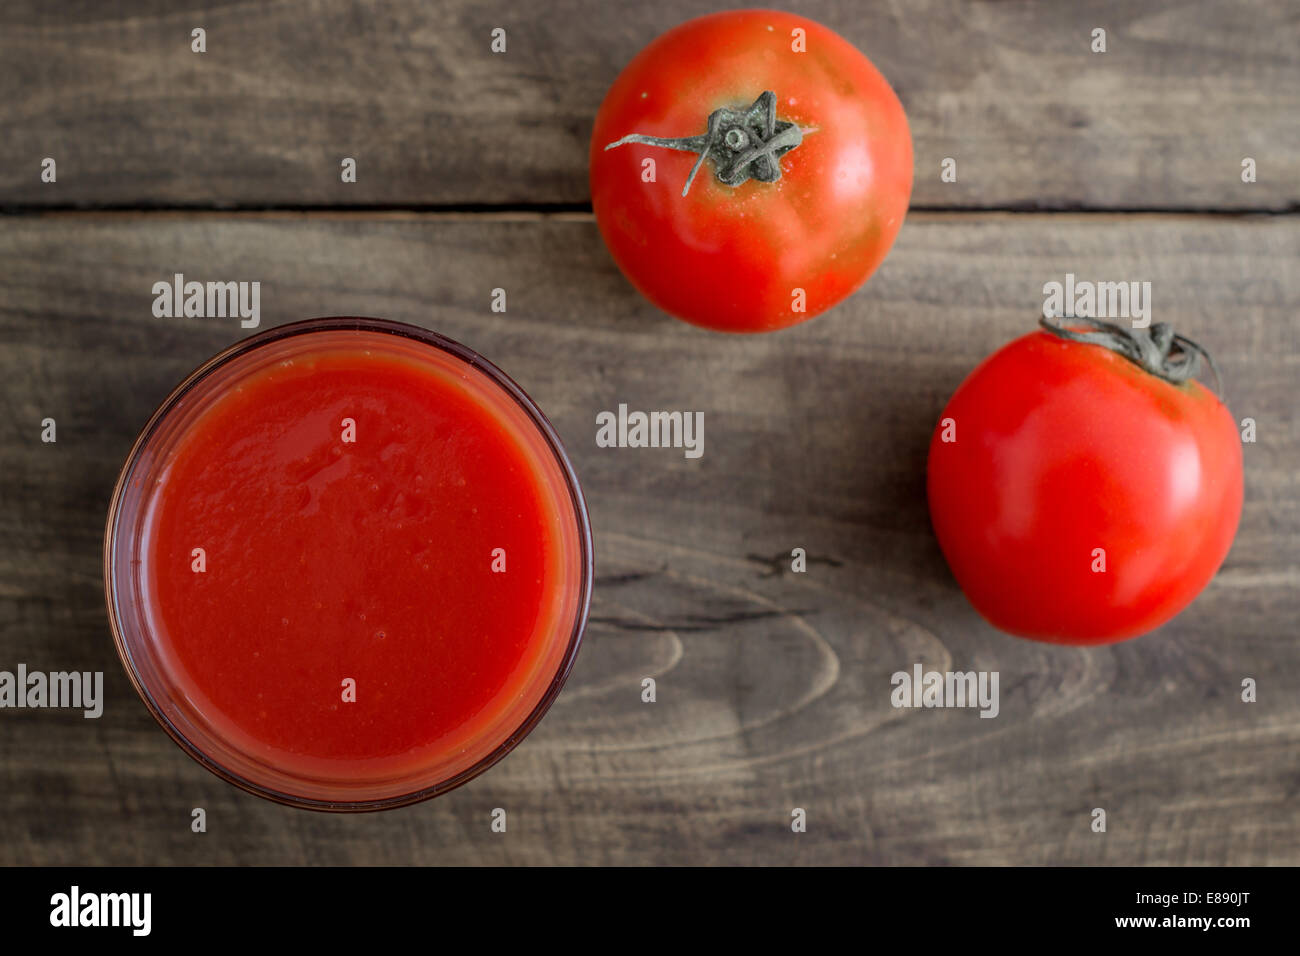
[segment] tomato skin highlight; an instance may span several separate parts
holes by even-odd
[[[662,310],[697,325],[732,332],[768,331],[796,324],[825,311],[855,291],[883,261],[906,215],[912,184],[912,144],[904,109],[885,79],[864,55],[832,30],[806,18],[776,11],[744,10],[707,15],[684,23],[651,42],[617,77],[596,115],[590,154],[591,197],[599,228],[617,264],[633,285]],[[675,139],[705,134],[709,115],[721,107],[745,108],[768,89],[776,94],[778,119],[797,124],[804,133],[801,144],[780,157],[781,177],[773,183],[751,180],[729,187],[714,179],[712,161],[706,159],[685,197],[682,193],[698,154],[641,144],[604,148],[631,133]],[[803,29],[806,52],[794,52],[792,30]],[[655,181],[642,181],[647,158],[655,162]],[[804,290],[804,311],[797,311],[796,288]]]
[[[1224,404],[1197,381],[1174,386],[1102,346],[1070,342],[1040,330],[1009,343],[980,364],[957,389],[942,414],[930,446],[927,480],[931,519],[942,550],[962,590],[979,613],[995,627],[1020,637],[1065,644],[1106,644],[1148,633],[1177,615],[1202,591],[1225,559],[1237,530],[1243,499],[1242,450],[1234,419]],[[943,441],[946,420],[954,421],[956,441]],[[1095,571],[1097,548],[1104,549],[1105,571]]]

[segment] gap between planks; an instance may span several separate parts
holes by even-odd
[[[305,206],[280,205],[219,207],[209,206],[0,206],[0,218],[123,219],[139,218],[324,219],[488,221],[594,221],[592,207],[582,204],[559,204],[522,207],[421,205]],[[1252,208],[1090,208],[1019,206],[1003,207],[935,207],[919,206],[910,208],[907,216],[931,221],[1028,216],[1103,220],[1109,217],[1119,220],[1175,218],[1200,219],[1286,219],[1300,215],[1300,205],[1278,210]]]

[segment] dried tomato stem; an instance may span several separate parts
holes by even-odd
[[[781,176],[780,157],[802,143],[802,131],[796,124],[778,119],[776,115],[776,97],[773,91],[764,91],[748,109],[720,108],[709,115],[706,134],[692,137],[668,138],[632,133],[604,146],[606,150],[633,143],[699,153],[681,194],[686,196],[697,173],[706,158],[712,159],[715,178],[724,185],[737,186],[751,178],[764,182],[776,182]]]
[[[1161,322],[1140,328],[1131,328],[1093,318],[1042,317],[1039,324],[1049,332],[1065,340],[1099,345],[1117,353],[1138,365],[1146,371],[1174,384],[1181,384],[1195,378],[1200,371],[1202,358],[1213,376],[1215,394],[1222,400],[1222,383],[1217,368],[1208,352],[1194,341],[1175,333],[1168,323]],[[1090,326],[1094,331],[1081,331],[1061,325],[1062,321]]]

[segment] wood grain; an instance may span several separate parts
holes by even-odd
[[[274,3],[216,2],[193,8],[152,0],[102,4],[9,0],[0,13],[0,206],[437,206],[586,204],[587,149],[593,116],[613,78],[648,40],[683,20],[716,8],[710,0],[645,3],[569,0],[524,4],[495,0],[284,0]],[[1300,201],[1300,87],[1300,7],[1286,0],[1162,0],[1133,5],[1104,0],[1043,4],[923,0],[906,4],[813,0],[789,4],[842,33],[873,59],[895,86],[909,114],[916,153],[915,206],[933,208],[1295,209]],[[358,159],[358,182],[340,183],[341,158]],[[958,162],[958,182],[940,182],[940,162],[949,156]],[[207,30],[207,53],[192,53],[189,33],[197,26]],[[489,51],[490,30],[507,29],[507,53]],[[45,156],[58,161],[58,183],[39,180]],[[1258,182],[1241,183],[1242,158],[1257,160]],[[1107,30],[1107,53],[1089,51],[1094,28]]]
[[[576,863],[860,863],[1299,864],[1300,749],[1300,509],[1296,498],[1300,224],[1295,217],[912,214],[880,275],[840,309],[798,329],[749,339],[706,333],[670,320],[644,303],[615,271],[588,216],[335,215],[44,215],[0,218],[0,667],[105,670],[109,702],[100,721],[54,711],[0,713],[0,863]],[[590,501],[599,575],[588,638],[570,683],[540,727],[505,762],[457,793],[405,810],[343,819],[284,809],[235,791],[188,760],[153,723],[117,664],[103,610],[99,543],[111,485],[138,426],[188,369],[244,333],[232,319],[154,319],[150,285],[179,271],[192,278],[262,281],[263,326],[319,314],[379,314],[442,330],[504,366],[548,412],[568,446]],[[1155,312],[1212,349],[1223,369],[1234,414],[1258,420],[1258,443],[1246,446],[1247,496],[1241,531],[1225,567],[1193,608],[1157,634],[1114,647],[1090,650],[1044,647],[992,632],[962,600],[929,531],[922,483],[929,432],[949,392],[985,353],[1034,325],[1043,283],[1066,273],[1152,281]],[[1001,672],[1001,715],[891,709],[889,674],[913,665]],[[593,416],[618,404],[705,412],[705,454],[596,448]],[[781,570],[796,545],[814,557],[806,575]],[[1259,680],[1259,704],[1239,703],[1239,682]],[[658,678],[658,703],[640,703],[643,676]],[[493,807],[509,810],[507,834],[488,831]],[[208,833],[190,833],[190,809],[207,808]],[[1108,809],[1108,833],[1089,832],[1089,811]],[[508,289],[508,313],[489,311],[490,289]],[[58,420],[58,443],[40,443],[40,419]],[[808,833],[790,833],[791,808],[807,809]],[[975,21],[1001,16],[993,7],[973,7]],[[164,19],[141,18],[135,28],[154,32]]]

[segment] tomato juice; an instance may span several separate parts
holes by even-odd
[[[527,732],[553,699],[576,653],[589,598],[591,549],[581,492],[552,430],[520,389],[472,353],[432,334],[377,320],[317,320],[266,332],[208,363],[169,399],[136,445],[114,497],[105,556],[109,606],[128,673],[164,727],[196,758],[240,786],[285,802],[327,809],[365,809],[408,802],[446,790],[494,762]]]

